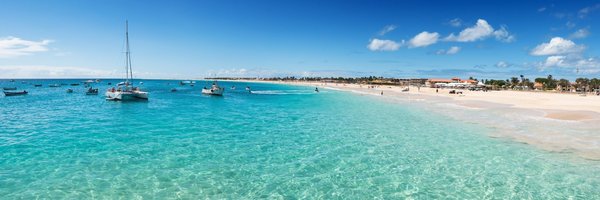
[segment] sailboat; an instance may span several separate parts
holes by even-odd
[[[130,49],[129,45],[128,32],[128,23],[126,20],[126,57],[125,61],[126,71],[126,75],[122,85],[119,85],[117,89],[113,88],[109,89],[105,94],[107,100],[126,101],[135,100],[148,100],[148,92],[141,91],[139,87],[134,87],[132,80],[133,79],[131,61]]]

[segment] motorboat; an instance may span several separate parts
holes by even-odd
[[[43,85],[41,84],[34,84],[34,87],[41,87]]]
[[[223,95],[224,90],[225,89],[219,86],[218,85],[216,81],[214,81],[210,88],[208,88],[204,87],[202,90],[202,94],[214,95],[221,96]]]
[[[24,90],[24,91],[15,92],[3,91],[6,97],[7,96],[15,96],[24,95],[28,94],[28,92]]]
[[[73,93],[73,89],[70,89],[70,88],[65,91],[68,93]]]
[[[177,89],[175,88],[173,88],[169,91],[173,92],[177,92]]]
[[[98,90],[96,87],[95,89],[91,87],[84,93],[87,95],[96,95],[98,94]]]

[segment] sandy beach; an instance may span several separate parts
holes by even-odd
[[[595,134],[600,127],[600,96],[546,92],[528,91],[487,91],[489,92],[461,90],[462,94],[449,94],[450,89],[439,89],[424,87],[411,87],[408,92],[402,91],[406,87],[394,86],[381,86],[369,87],[369,85],[309,82],[258,81],[264,82],[318,87],[325,89],[338,90],[357,93],[363,95],[369,95],[393,102],[403,103],[408,101],[421,104],[432,112],[441,114],[458,120],[481,124],[496,130],[490,137],[505,138],[535,146],[544,150],[563,153],[572,153],[585,159],[600,160],[600,135]]]

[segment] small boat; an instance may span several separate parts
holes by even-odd
[[[112,85],[112,83],[110,82],[108,82],[107,85]]]
[[[49,87],[59,87],[62,85],[58,84],[50,84]]]
[[[140,86],[141,85],[145,84],[143,82],[139,82]]]
[[[173,92],[177,92],[177,89],[175,88],[173,88],[169,91]]]
[[[41,84],[34,84],[34,87],[41,87],[43,85]]]
[[[73,83],[69,85],[73,86],[79,86],[81,84],[77,83]]]
[[[73,93],[73,90],[69,88],[69,89],[66,90],[67,93]]]
[[[119,86],[125,85],[125,82],[120,82],[116,85]]]
[[[13,79],[11,79],[10,82],[15,82],[15,80]]]
[[[15,90],[18,88],[14,87],[3,87],[3,90]]]
[[[24,95],[28,94],[28,92],[24,90],[25,91],[13,92],[4,91],[5,96],[13,96]]]
[[[231,90],[235,90],[236,88],[237,87],[233,86],[232,85]]]
[[[210,89],[209,89],[205,87],[202,90],[202,94],[214,95],[221,96],[223,95],[224,89],[224,88],[218,86],[217,82],[215,81],[214,81]]]
[[[97,88],[95,89],[91,87],[86,91],[86,93],[84,94],[89,95],[96,95],[98,94],[98,90]]]
[[[190,84],[191,87],[194,87],[194,84]]]

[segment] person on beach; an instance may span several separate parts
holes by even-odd
[[[383,95],[383,91],[381,91],[381,95]]]
[[[436,87],[436,93],[438,93],[438,89]]]

